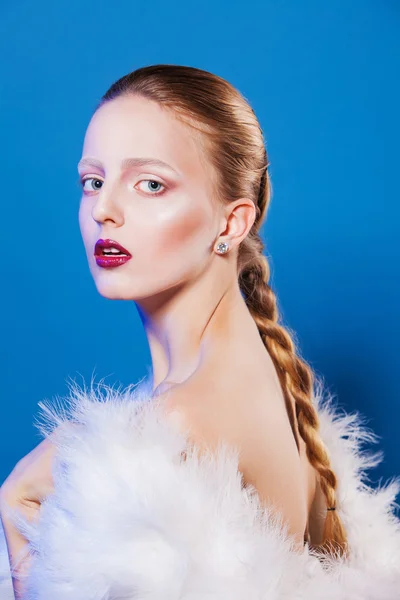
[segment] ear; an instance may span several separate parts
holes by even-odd
[[[230,248],[238,247],[244,238],[246,237],[254,222],[256,217],[256,209],[253,201],[246,198],[242,198],[225,205],[225,213],[226,225],[224,230],[219,233],[218,241],[228,243]]]

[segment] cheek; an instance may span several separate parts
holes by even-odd
[[[172,251],[187,250],[189,245],[204,237],[205,228],[205,221],[202,214],[194,213],[181,216],[169,222],[164,223],[160,228],[159,245],[160,249]]]
[[[157,240],[156,244],[160,252],[167,252],[174,255],[179,254],[191,255],[202,250],[207,244],[211,229],[211,222],[207,212],[198,207],[193,206],[188,209],[179,211],[165,219],[161,219],[158,225]]]
[[[141,247],[146,249],[145,261],[153,273],[162,271],[166,274],[181,276],[187,269],[189,271],[204,260],[208,254],[212,236],[212,215],[203,207],[192,202],[185,206],[154,214],[150,222],[145,224],[141,231]]]
[[[81,235],[85,246],[87,251],[90,237],[90,221],[88,218],[87,209],[84,203],[82,202],[79,208],[78,218]]]

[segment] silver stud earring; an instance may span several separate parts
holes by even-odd
[[[216,252],[222,254],[228,252],[229,248],[228,244],[225,242],[221,242],[217,245],[216,250]]]

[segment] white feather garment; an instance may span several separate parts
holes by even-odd
[[[376,441],[376,435],[363,425],[363,418],[359,413],[349,414],[333,406],[332,398],[317,387],[314,400],[320,419],[320,432],[331,459],[331,465],[338,478],[337,508],[347,532],[351,555],[347,561],[334,556],[321,561],[307,543],[302,554],[297,552],[283,522],[268,507],[261,508],[254,488],[243,488],[237,453],[223,444],[216,452],[200,456],[151,397],[150,381],[146,380],[122,390],[103,384],[80,388],[74,381],[64,405],[42,402],[39,427],[44,436],[53,433],[57,454],[53,473],[55,490],[42,504],[39,522],[35,525],[17,517],[15,523],[28,539],[32,562],[27,579],[25,600],[381,600],[400,600],[400,522],[394,513],[395,501],[400,489],[400,478],[395,478],[385,486],[374,489],[368,486],[366,471],[382,461],[382,452],[372,453],[364,449],[363,443]],[[0,600],[13,600],[9,562],[4,536],[0,526]]]

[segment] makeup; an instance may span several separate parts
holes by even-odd
[[[117,242],[108,238],[104,240],[100,238],[96,243],[94,255],[98,266],[105,268],[116,267],[126,263],[132,256],[127,249],[122,246]]]
[[[103,255],[99,256],[95,255],[96,262],[98,266],[105,268],[116,267],[124,264],[132,258],[132,256],[117,255],[113,256],[107,256]]]

